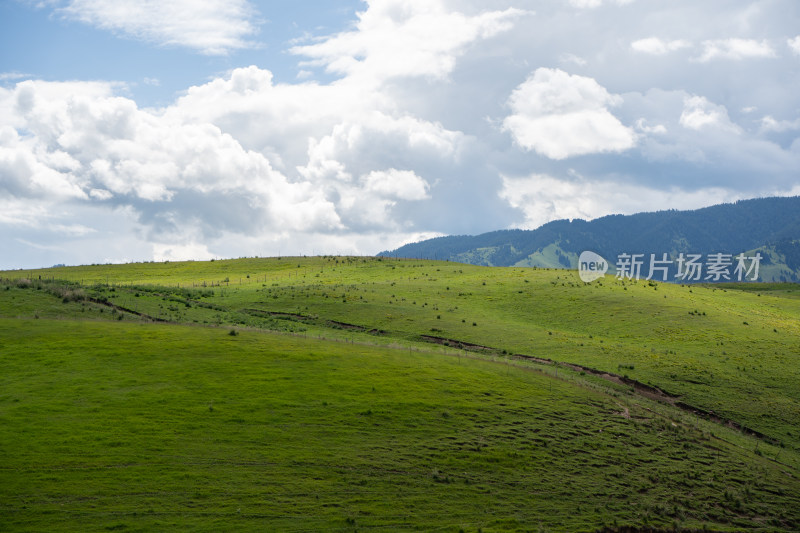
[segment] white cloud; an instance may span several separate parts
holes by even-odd
[[[569,4],[577,8],[584,9],[588,9],[600,7],[604,4],[604,0],[569,0]],[[610,3],[615,4],[620,6],[630,4],[636,0],[606,0],[606,3]]]
[[[14,71],[10,72],[4,72],[0,73],[0,81],[7,81],[21,79],[25,78],[30,77],[30,74],[23,73]]]
[[[139,109],[132,100],[114,95],[114,85],[99,83],[57,83],[29,81],[18,84],[14,90],[0,90],[0,108],[11,111],[0,120],[0,170],[0,187],[16,198],[71,198],[86,205],[128,205],[159,247],[152,252],[159,257],[185,258],[194,253],[204,257],[210,248],[179,247],[187,242],[206,245],[223,234],[255,236],[277,231],[297,235],[351,234],[357,231],[388,231],[402,239],[405,232],[417,233],[397,210],[405,203],[429,199],[430,184],[418,174],[421,162],[458,159],[462,136],[437,124],[394,112],[383,98],[359,92],[358,85],[273,85],[270,73],[251,66],[192,89],[173,105],[161,110]],[[289,176],[273,167],[267,154],[280,153]],[[295,153],[283,148],[306,144],[307,151]],[[29,132],[24,139],[17,131]]]
[[[406,170],[389,169],[385,171],[372,171],[366,176],[364,180],[367,190],[388,198],[392,198],[408,200],[420,200],[428,198],[428,194],[429,184],[422,178],[418,176],[412,171]]]
[[[49,228],[55,232],[71,236],[84,236],[92,233],[96,233],[97,229],[80,224],[54,224]]]
[[[50,199],[19,199],[0,195],[0,229],[4,226],[13,229],[12,234],[16,236],[28,234],[32,231],[45,231],[54,236],[56,241],[63,241],[70,238],[79,238],[98,233],[98,229],[87,224],[75,222],[74,213],[57,202]]]
[[[710,40],[703,41],[703,52],[697,60],[701,62],[706,62],[716,59],[722,59],[739,60],[751,58],[768,58],[777,56],[775,52],[766,40],[759,41],[751,39],[729,38],[730,39]]]
[[[323,65],[330,72],[368,80],[380,81],[398,77],[420,77],[443,78],[453,70],[456,60],[470,43],[496,35],[511,28],[513,22],[525,12],[512,8],[469,16],[447,9],[441,0],[367,0],[368,9],[358,14],[358,20],[354,30],[340,33],[315,44],[292,47],[290,52],[312,58],[308,65]]]
[[[800,118],[793,120],[778,120],[769,115],[767,115],[761,119],[761,130],[767,132],[782,132],[800,130]]]
[[[787,40],[787,44],[792,51],[796,55],[800,55],[800,35],[794,37]]]
[[[48,153],[43,162],[36,154],[30,141],[19,137],[15,129],[0,124],[0,192],[15,197],[29,197],[53,199],[85,198],[86,194],[80,187],[79,178],[68,170],[53,168],[53,166],[60,167],[58,161],[70,157],[60,151]]]
[[[570,5],[574,7],[585,9],[586,8],[594,8],[598,7],[602,5],[602,0],[569,0]]]
[[[503,120],[503,128],[510,131],[516,143],[528,150],[533,150],[552,159],[562,159],[573,156],[606,152],[621,152],[634,146],[636,139],[634,132],[622,124],[606,107],[619,104],[622,98],[612,95],[592,78],[569,74],[557,69],[539,68],[514,90],[507,101],[512,113]]]
[[[51,202],[39,200],[20,199],[4,194],[0,196],[0,224],[10,226],[15,228],[24,227],[39,227],[45,221],[51,219],[53,215]]]
[[[382,230],[374,232],[367,231],[347,234],[313,233],[304,234],[300,240],[295,233],[277,232],[267,235],[254,236],[232,235],[224,235],[212,243],[209,247],[218,257],[241,257],[241,250],[247,250],[250,255],[269,256],[290,256],[327,254],[350,255],[371,255],[383,250],[394,249],[404,244],[441,236],[439,232],[391,231]]]
[[[707,128],[715,128],[738,133],[741,129],[730,121],[727,111],[724,106],[716,105],[710,102],[706,98],[699,96],[691,96],[684,99],[684,108],[679,119],[679,123],[684,127],[693,130],[701,130]]]
[[[105,189],[100,189],[92,188],[89,192],[90,197],[100,200],[108,200],[113,198],[113,194],[109,191]]]
[[[434,161],[451,161],[459,156],[461,136],[438,125],[409,117],[395,118],[374,111],[362,117],[353,117],[334,126],[330,134],[309,143],[307,165],[297,167],[298,172],[322,191],[325,197],[337,199],[338,212],[347,227],[395,229],[404,223],[392,216],[392,208],[400,201],[418,201],[428,198],[429,184],[413,171],[392,169],[371,170],[387,163],[422,168]]]
[[[583,68],[585,66],[589,63],[586,60],[574,54],[568,53],[561,55],[560,60],[563,63],[571,63]]]
[[[215,257],[208,249],[206,245],[198,243],[178,244],[167,244],[155,243],[153,246],[153,260],[158,261],[175,261],[198,260],[209,260]]]
[[[362,178],[374,171],[384,172],[388,169],[413,169],[418,177],[426,174],[425,168],[458,161],[462,154],[463,134],[445,128],[437,122],[423,120],[405,112],[398,111],[398,101],[381,92],[373,90],[370,82],[362,85],[349,77],[327,85],[314,83],[274,84],[270,73],[255,67],[234,70],[229,76],[189,90],[165,115],[192,123],[213,123],[240,142],[243,147],[265,155],[292,183],[307,183],[314,192],[334,206],[338,218],[338,232],[356,228],[360,231],[378,229],[391,230],[408,225],[402,214],[405,203],[424,199],[419,193],[393,198],[382,197],[369,190]]]
[[[695,209],[714,203],[734,201],[742,197],[738,193],[720,188],[703,188],[696,190],[684,190],[674,187],[664,189],[635,184],[583,179],[579,175],[570,180],[558,179],[542,173],[522,178],[503,177],[503,187],[499,194],[510,206],[523,212],[525,221],[517,226],[524,229],[534,229],[552,220],[561,219],[582,219],[589,220],[609,214],[633,214],[638,212],[662,210],[666,206],[679,209]]]
[[[231,211],[215,224],[233,225],[243,232],[245,224],[281,225],[299,230],[340,226],[334,207],[309,183],[292,183],[274,169],[262,154],[244,149],[238,141],[212,124],[187,122],[178,112],[159,113],[138,109],[132,101],[112,95],[111,87],[93,83],[53,83],[28,81],[19,84],[6,98],[16,102],[11,120],[18,126],[33,133],[32,137],[20,138],[13,127],[0,126],[4,142],[0,151],[1,185],[17,197],[50,197],[55,195],[80,199],[134,203],[142,213],[152,210],[147,204],[173,202],[186,195],[231,203]],[[171,214],[167,226],[192,219],[192,211],[168,208]]]
[[[659,124],[652,126],[647,125],[647,121],[643,118],[639,118],[635,124],[636,130],[649,134],[667,134],[667,128],[663,124]]]
[[[665,55],[671,52],[692,46],[690,42],[683,40],[677,40],[665,41],[656,37],[650,37],[631,42],[631,47],[634,51],[654,55]]]
[[[750,195],[766,194],[767,183],[773,184],[773,190],[783,190],[796,179],[786,170],[800,163],[800,154],[771,141],[760,131],[740,126],[729,117],[727,108],[705,97],[683,91],[668,91],[652,89],[644,93],[625,93],[625,103],[619,111],[627,116],[642,117],[636,121],[637,130],[641,132],[636,156],[642,157],[649,167],[665,169],[665,174],[645,179],[637,178],[631,181],[650,184],[656,188],[664,188],[664,182],[689,190],[704,187],[723,187]],[[665,132],[647,131],[660,125],[664,127]],[[752,117],[745,117],[747,124],[752,124]]]
[[[247,39],[257,32],[257,28],[253,21],[255,10],[247,0],[69,0],[57,11],[67,17],[106,30],[123,33],[136,38],[162,45],[175,45],[190,48],[209,55],[221,55],[233,50],[252,47],[253,43]]]

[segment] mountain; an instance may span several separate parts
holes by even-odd
[[[445,236],[407,245],[379,254],[384,256],[448,260],[486,266],[531,266],[553,268],[577,268],[579,255],[586,250],[596,252],[608,261],[614,273],[622,254],[642,254],[642,278],[647,277],[652,253],[656,261],[662,260],[665,253],[669,262],[667,281],[692,281],[680,277],[678,260],[682,255],[699,254],[706,269],[698,281],[736,281],[737,256],[744,254],[746,267],[752,267],[753,258],[760,254],[758,281],[800,281],[800,197],[778,197],[745,200],[688,211],[671,210],[624,215],[610,215],[590,221],[580,220],[559,220],[548,223],[534,230],[499,230],[475,236]],[[706,279],[711,254],[724,254],[721,259],[729,263],[726,277]],[[661,273],[657,272],[655,279],[662,279]],[[753,277],[756,270],[751,270],[749,279]]]

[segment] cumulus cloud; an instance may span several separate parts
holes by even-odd
[[[528,150],[532,150],[552,159],[562,159],[573,156],[606,152],[619,152],[632,148],[637,140],[633,131],[625,126],[608,110],[609,106],[619,105],[621,97],[609,93],[592,78],[569,74],[558,69],[539,68],[514,90],[507,101],[512,113],[503,120],[503,127],[511,133],[516,143]]]
[[[643,133],[650,134],[666,134],[668,131],[666,127],[662,124],[657,124],[652,126],[648,125],[646,119],[641,118],[636,121],[635,126],[636,130]]]
[[[800,118],[793,120],[778,120],[768,114],[761,119],[761,130],[767,132],[783,132],[796,130],[800,130]]]
[[[390,235],[396,242],[437,232],[417,230],[409,204],[430,201],[432,184],[424,178],[427,169],[440,169],[459,162],[465,135],[405,111],[397,98],[375,88],[403,76],[442,79],[471,42],[503,32],[520,12],[514,10],[466,15],[449,11],[438,2],[375,1],[361,14],[359,30],[338,34],[295,52],[335,64],[353,54],[361,64],[333,83],[275,84],[271,72],[254,66],[238,69],[188,90],[172,104],[162,109],[140,109],[117,84],[98,82],[22,82],[11,90],[0,89],[0,124],[4,142],[0,151],[0,173],[0,187],[13,197],[31,201],[56,196],[73,205],[125,210],[142,229],[154,257],[175,259],[220,253],[226,241],[263,243],[273,250],[277,243],[317,243],[356,242],[395,246],[378,237],[355,238],[359,235]],[[71,7],[114,20],[103,3],[74,0]],[[396,58],[410,62],[390,66]],[[427,31],[436,38],[421,39]],[[130,7],[122,3],[120,14]]]
[[[799,35],[795,37],[787,40],[787,44],[792,51],[795,55],[800,55],[800,35]]]
[[[735,192],[719,188],[703,188],[696,190],[683,190],[676,187],[660,188],[610,181],[588,180],[576,175],[569,179],[560,179],[544,174],[535,174],[530,176],[519,178],[504,177],[500,196],[508,202],[510,206],[523,212],[525,220],[517,226],[523,229],[534,229],[549,221],[559,219],[582,219],[589,220],[609,214],[631,214],[644,211],[653,211],[663,209],[665,205],[680,209],[696,209],[713,203],[730,202],[742,197]]]
[[[745,125],[739,124],[729,115],[727,107],[705,97],[679,90],[673,91],[652,89],[644,93],[625,93],[625,103],[619,111],[628,116],[643,117],[635,122],[640,135],[636,152],[628,154],[628,158],[642,158],[642,164],[656,173],[632,179],[632,183],[643,184],[656,188],[663,188],[665,183],[687,190],[724,188],[747,196],[762,196],[786,190],[797,181],[787,170],[800,163],[800,151],[794,151],[789,147],[791,141],[774,134],[768,137],[752,118],[748,118]],[[604,179],[618,179],[618,168],[613,168]],[[781,140],[788,146],[784,149],[777,140]],[[640,164],[632,162],[632,168],[639,168]]]
[[[86,194],[79,185],[79,178],[69,171],[74,166],[69,155],[61,151],[50,152],[43,158],[38,157],[31,142],[20,137],[15,129],[6,125],[0,125],[0,191],[11,197],[22,197],[52,199],[86,198]]]
[[[303,176],[315,181],[329,177],[335,177],[337,181],[350,181],[353,174],[363,173],[384,163],[400,164],[422,159],[455,159],[458,155],[463,137],[460,133],[445,129],[442,125],[407,116],[393,117],[382,112],[371,111],[361,116],[351,116],[334,125],[328,134],[309,141],[308,163],[297,169]]]
[[[182,217],[189,219],[192,214],[169,206],[170,217],[152,216],[153,205],[180,204],[183,197],[215,199],[235,205],[239,213],[214,222],[236,226],[236,230],[245,231],[240,225],[249,223],[278,224],[301,230],[339,226],[334,205],[327,201],[308,183],[291,183],[272,167],[262,154],[244,149],[233,137],[211,124],[192,124],[173,113],[160,114],[140,109],[129,99],[113,95],[111,87],[100,84],[29,82],[21,83],[5,96],[16,102],[13,119],[16,126],[34,133],[30,138],[20,138],[13,127],[3,126],[4,145],[0,154],[2,185],[16,197],[48,197],[57,195],[89,200],[136,204],[143,214],[151,212],[152,221],[161,220],[169,227]],[[249,217],[239,218],[249,211]]]
[[[759,41],[752,39],[730,38],[729,39],[711,40],[702,41],[703,53],[698,57],[698,61],[703,62],[707,62],[716,59],[722,59],[739,60],[751,58],[766,58],[775,57],[776,53],[771,46],[766,40]]]
[[[428,198],[429,183],[413,171],[394,168],[371,170],[382,165],[390,165],[420,168],[430,167],[435,161],[452,160],[458,156],[460,136],[437,125],[408,117],[395,118],[379,113],[371,113],[360,121],[352,122],[353,117],[335,126],[329,134],[319,139],[310,141],[307,165],[297,167],[298,172],[322,191],[326,198],[338,199],[338,211],[344,224],[351,228],[396,229],[403,222],[395,220],[391,209],[400,201],[418,201]]]
[[[631,47],[634,51],[654,55],[665,55],[671,52],[690,47],[692,44],[685,40],[676,40],[666,41],[656,37],[650,37],[631,42]]]
[[[446,9],[443,2],[427,0],[367,0],[368,9],[357,14],[358,20],[354,30],[340,33],[318,43],[290,48],[292,53],[309,57],[308,65],[322,65],[330,72],[355,77],[382,80],[405,76],[441,78],[452,72],[457,58],[464,52],[467,45],[479,39],[486,39],[509,29],[514,20],[524,13],[511,7],[502,11],[485,12],[470,16]]]
[[[428,198],[428,193],[429,185],[425,180],[418,176],[413,171],[405,170],[389,169],[385,171],[372,171],[366,176],[364,180],[367,190],[388,198],[392,198],[410,200],[420,200]]]
[[[683,127],[694,130],[701,130],[705,128],[715,128],[738,132],[739,128],[729,120],[727,111],[724,106],[716,105],[710,102],[705,98],[701,96],[690,96],[685,99],[683,112],[681,114],[679,122]]]
[[[190,48],[209,55],[221,55],[233,50],[254,46],[248,39],[258,31],[254,20],[255,8],[246,0],[69,0],[64,3],[58,2],[57,12],[68,18],[109,31],[120,32],[129,36],[162,45],[173,45]]]
[[[27,81],[0,93],[0,108],[11,110],[0,123],[0,190],[13,197],[25,199],[52,199],[110,206],[129,206],[159,247],[152,250],[157,257],[183,258],[195,252],[207,257],[208,249],[199,246],[224,234],[259,235],[270,232],[331,235],[360,231],[413,231],[412,225],[394,212],[401,204],[429,199],[430,184],[415,171],[428,161],[455,160],[459,157],[461,136],[437,124],[405,115],[394,116],[378,110],[383,100],[353,97],[353,108],[324,105],[338,100],[339,87],[309,85],[306,92],[272,84],[271,73],[251,66],[192,90],[172,106],[161,110],[139,109],[131,99],[115,95],[113,84]],[[282,152],[287,173],[275,169],[267,155]],[[307,151],[295,154],[283,148],[283,143],[307,142]],[[270,123],[294,125],[287,138],[277,129],[255,127]],[[244,109],[248,120],[239,120]]]

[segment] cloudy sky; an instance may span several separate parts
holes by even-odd
[[[511,227],[534,228],[550,220],[673,208],[682,209],[759,196],[800,194],[800,2],[793,0],[305,0],[5,0],[0,3],[0,268],[149,260],[329,253],[371,254],[427,237],[445,234],[471,234]]]

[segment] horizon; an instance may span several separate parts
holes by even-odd
[[[0,268],[0,271],[8,271],[45,270],[54,268],[69,267],[101,266],[158,263],[233,261],[241,259],[276,259],[338,257],[350,257],[375,258],[384,257],[397,259],[424,259],[417,257],[391,256],[391,254],[408,245],[418,244],[428,240],[445,239],[451,237],[478,237],[485,234],[503,231],[522,231],[533,232],[550,223],[565,221],[571,223],[577,221],[589,223],[593,221],[612,216],[632,216],[644,214],[654,214],[673,211],[678,212],[688,212],[728,205],[732,206],[744,202],[783,198],[787,199],[800,198],[800,194],[795,196],[765,197],[748,198],[692,209],[665,209],[627,214],[613,213],[589,219],[559,219],[548,221],[537,227],[528,229],[518,228],[511,228],[492,230],[479,234],[444,235],[401,244],[391,250],[382,250],[373,254],[353,254],[334,252],[323,252],[311,254],[287,254],[263,255],[218,256],[201,259],[190,258],[157,260],[153,259],[136,260],[121,262],[102,262],[67,264],[59,263],[47,266],[47,265],[12,268]],[[451,259],[437,259],[423,258],[429,260],[435,260],[451,262]],[[568,268],[555,267],[566,270],[571,270]]]

